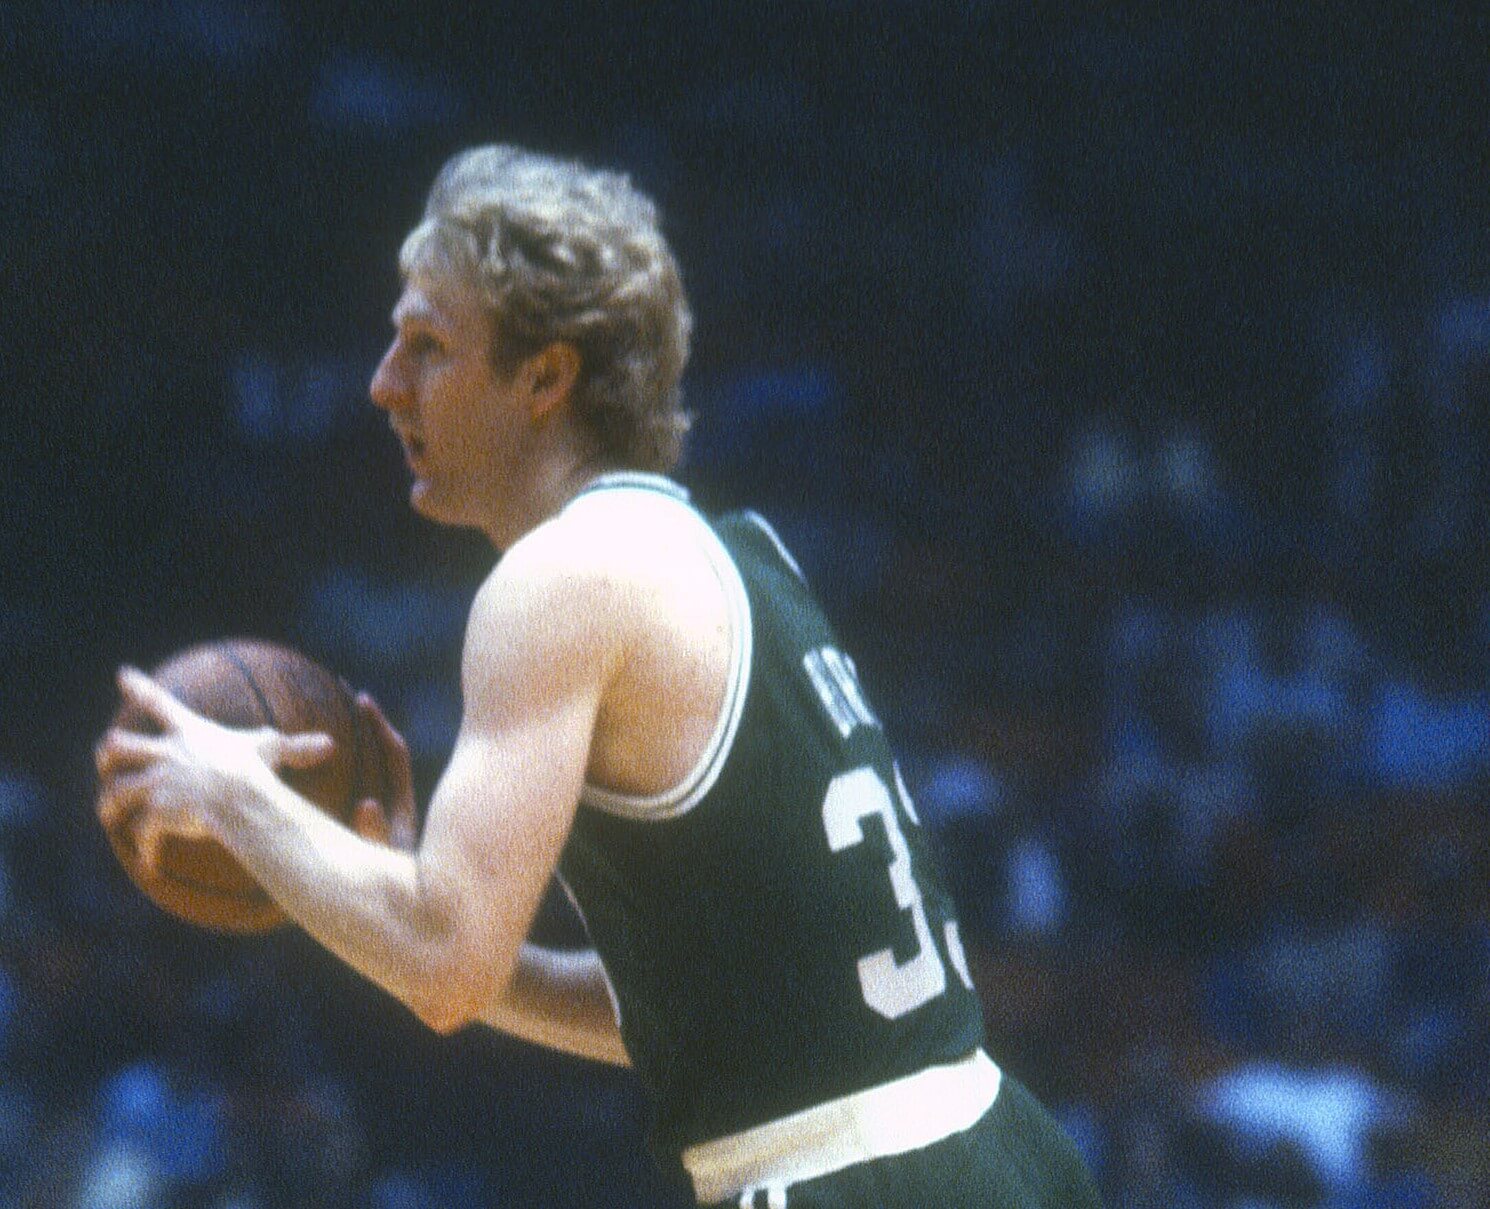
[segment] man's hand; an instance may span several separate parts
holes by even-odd
[[[168,834],[200,839],[214,837],[223,817],[231,815],[235,800],[243,795],[263,792],[279,767],[310,768],[326,758],[332,750],[331,737],[316,733],[286,735],[268,727],[246,730],[225,727],[193,711],[141,671],[123,667],[117,680],[125,704],[134,706],[160,729],[158,735],[113,727],[95,748],[95,762],[101,786],[97,808],[99,819],[108,830],[132,821],[136,847],[146,873],[156,873],[162,841]]]
[[[371,734],[381,752],[380,766],[386,775],[381,798],[366,797],[357,804],[352,827],[362,838],[406,851],[413,851],[418,845],[418,823],[409,750],[406,742],[388,720],[371,696],[365,692],[358,695],[356,705],[362,734]]]

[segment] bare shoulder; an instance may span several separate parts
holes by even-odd
[[[628,639],[631,607],[616,559],[598,542],[551,521],[533,530],[507,550],[475,594],[467,624],[463,658],[463,678],[468,707],[494,694],[509,702],[515,695],[540,697],[580,682],[607,679]]]
[[[702,572],[712,574],[713,563],[709,550],[709,531],[692,510],[667,497],[645,491],[614,491],[580,501],[531,531],[507,552],[490,581],[493,591],[499,594],[512,590],[571,593],[592,599],[596,604],[620,609],[643,607],[659,593],[665,595],[677,582]]]
[[[748,611],[739,601],[745,591],[724,545],[698,513],[674,497],[656,491],[611,490],[588,495],[530,536],[522,556],[577,574],[597,620],[616,642],[598,710],[586,779],[595,790],[648,799],[668,795],[688,782],[719,728],[741,656],[748,643]]]
[[[696,611],[718,587],[717,570],[707,544],[709,531],[690,509],[650,492],[607,492],[604,499],[583,500],[533,529],[506,552],[478,592],[471,613],[466,649],[481,656],[491,646],[524,658],[551,660],[566,652],[605,663],[619,658],[660,626],[669,631],[679,610]]]

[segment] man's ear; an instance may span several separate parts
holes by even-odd
[[[546,417],[569,398],[576,384],[581,368],[581,360],[578,350],[568,341],[554,341],[532,356],[525,367],[530,393],[530,413],[535,420]]]

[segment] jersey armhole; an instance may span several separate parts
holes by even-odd
[[[732,638],[728,680],[718,720],[706,747],[692,771],[674,788],[657,795],[627,795],[586,783],[580,799],[583,804],[610,814],[637,821],[663,821],[679,817],[694,808],[715,784],[726,762],[740,724],[749,687],[753,645],[751,606],[737,565],[716,533],[689,505],[684,504],[704,534],[706,551],[726,596]]]

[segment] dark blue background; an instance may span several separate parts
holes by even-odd
[[[439,162],[468,142],[508,140],[624,168],[660,202],[696,310],[698,339],[685,387],[698,421],[684,477],[705,502],[754,504],[778,524],[844,632],[953,876],[996,1054],[1056,1107],[1089,1156],[1111,1205],[1480,1206],[1489,1194],[1490,913],[1487,909],[1490,625],[1490,229],[1486,187],[1490,24],[1453,6],[1193,4],[1160,17],[948,0],[499,5],[294,5],[267,0],[72,3],[0,7],[0,351],[5,515],[0,542],[0,1186],[11,1203],[42,1206],[642,1205],[675,1203],[637,1148],[644,1113],[627,1080],[480,1033],[439,1041],[292,932],[260,942],[220,941],[165,920],[118,873],[92,819],[90,749],[112,706],[111,669],[211,636],[245,632],[291,640],[375,692],[411,738],[426,792],[453,734],[459,628],[491,552],[409,516],[398,450],[364,397],[396,292],[395,254]]]

